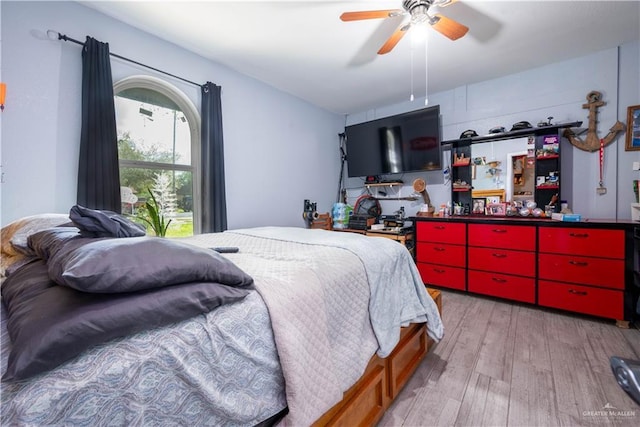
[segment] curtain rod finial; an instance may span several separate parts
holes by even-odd
[[[54,30],[50,30],[49,28],[46,33],[48,38],[51,40],[59,40],[61,37],[60,33]]]

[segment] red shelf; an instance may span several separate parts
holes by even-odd
[[[537,155],[536,160],[540,160],[555,159],[559,158],[559,155],[548,155],[544,156],[538,156]]]
[[[472,189],[470,188],[453,188],[453,191],[456,192],[468,192]]]
[[[559,189],[559,185],[545,185],[541,186],[536,186],[536,190],[546,190]]]

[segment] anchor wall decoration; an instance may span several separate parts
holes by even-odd
[[[597,91],[591,91],[586,95],[587,103],[582,105],[582,108],[589,109],[589,113],[588,117],[589,121],[586,138],[584,142],[570,129],[564,129],[563,136],[568,139],[571,144],[580,149],[589,152],[594,152],[600,150],[600,139],[597,134],[597,109],[606,104],[602,99],[602,94]],[[618,133],[625,131],[625,125],[618,120],[610,129],[608,134],[603,139],[605,146],[609,145],[615,138]]]

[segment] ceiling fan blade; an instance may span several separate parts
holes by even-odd
[[[389,38],[377,53],[381,55],[390,52],[408,31],[410,27],[410,24],[401,24]]]
[[[374,10],[368,11],[346,12],[341,15],[340,18],[343,21],[351,21],[371,19],[376,19],[385,18],[402,14],[402,10],[393,9],[391,10]]]
[[[456,40],[460,38],[465,35],[468,31],[468,27],[461,24],[456,21],[439,14],[437,14],[431,17],[430,24],[434,29],[447,37],[452,40]]]
[[[432,4],[432,6],[445,7],[457,2],[459,0],[435,0]]]

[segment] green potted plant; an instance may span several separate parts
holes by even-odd
[[[151,199],[145,202],[145,213],[138,216],[138,217],[151,227],[158,237],[165,237],[168,228],[172,220],[170,218],[167,222],[162,212],[162,208],[157,201],[152,191],[148,189]]]

